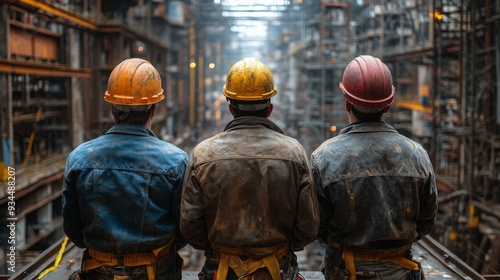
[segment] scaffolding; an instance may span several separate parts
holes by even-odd
[[[499,144],[500,104],[498,85],[499,38],[498,31],[500,14],[499,1],[492,0],[478,1],[444,0],[424,1],[377,0],[369,1],[358,7],[356,31],[358,52],[376,55],[388,63],[393,73],[397,94],[396,100],[388,119],[399,131],[423,144],[428,151],[439,179],[440,195],[440,211],[434,236],[482,273],[498,273],[499,267],[488,261],[487,254],[498,256],[499,248],[489,248],[499,240],[500,183],[498,173],[500,153]]]
[[[296,136],[309,153],[327,138],[335,136],[337,132],[328,129],[335,124],[338,130],[347,124],[343,107],[344,101],[338,87],[345,64],[359,54],[370,54],[380,58],[391,68],[397,93],[395,101],[385,119],[394,126],[398,131],[422,144],[429,154],[438,178],[440,197],[440,210],[433,236],[482,273],[499,273],[499,266],[489,259],[499,259],[500,219],[500,132],[500,37],[499,33],[500,5],[498,0],[469,1],[465,0],[373,0],[369,1],[321,1],[308,7],[305,34],[298,43],[288,43],[287,66],[293,65],[298,69],[294,112],[291,119],[298,127]]]
[[[180,146],[185,136],[183,129],[188,106],[183,98],[187,76],[182,66],[187,64],[184,54],[187,44],[183,16],[185,3],[178,1],[112,1],[90,0],[39,1],[27,0],[16,1],[0,0],[0,84],[1,90],[0,117],[0,180],[2,184],[0,191],[0,205],[6,206],[15,199],[16,207],[12,214],[16,219],[16,249],[30,257],[29,251],[41,250],[62,236],[61,199],[65,160],[70,151],[84,141],[90,140],[102,135],[114,122],[110,113],[110,106],[102,100],[107,86],[107,78],[115,66],[124,59],[134,57],[146,58],[158,69],[166,95],[166,101],[157,107],[152,129],[159,138],[168,138]],[[15,170],[15,196],[8,198],[5,170]],[[3,242],[0,252],[5,252],[7,244]],[[0,273],[6,273],[4,264],[0,269]],[[19,262],[29,262],[29,258]],[[5,219],[6,212],[1,215]]]

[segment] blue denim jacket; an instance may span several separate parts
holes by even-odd
[[[421,145],[400,134],[391,126],[382,122],[352,124],[340,131],[339,135],[326,141],[311,154],[311,162],[321,210],[320,235],[325,239],[329,235],[345,246],[369,249],[379,249],[399,247],[412,243],[430,232],[434,224],[437,211],[437,192],[434,170],[427,153]]]
[[[151,130],[141,125],[115,125],[105,135],[80,145],[68,156],[64,180],[63,205],[64,231],[73,243],[79,247],[117,254],[125,254],[150,251],[164,245],[174,233],[178,236],[179,208],[181,187],[189,155],[180,149],[157,138]]]

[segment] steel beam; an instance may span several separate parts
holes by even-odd
[[[0,59],[0,72],[15,74],[24,74],[41,76],[60,77],[75,77],[89,79],[91,78],[91,69],[75,69],[70,67],[64,66],[21,61]]]
[[[19,0],[19,2],[38,9],[47,13],[76,24],[85,28],[92,30],[97,30],[97,26],[89,21],[79,16],[71,14],[66,11],[56,8],[51,5],[46,4],[39,1],[31,0]]]

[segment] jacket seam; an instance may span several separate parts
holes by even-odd
[[[354,176],[352,176],[340,177],[332,180],[324,181],[322,184],[323,187],[325,187],[329,184],[347,180],[363,178],[374,177],[399,177],[410,178],[425,179],[428,177],[421,175],[421,176],[413,174],[398,173],[397,175],[385,174],[372,174],[366,175],[368,174],[362,174]]]

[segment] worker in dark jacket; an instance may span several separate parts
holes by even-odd
[[[327,247],[322,269],[326,279],[393,279],[420,279],[421,270],[416,262],[412,261],[411,244],[430,232],[433,227],[437,211],[437,195],[435,175],[427,153],[419,144],[398,133],[394,128],[382,121],[382,115],[387,112],[394,99],[395,90],[392,84],[392,76],[387,66],[376,57],[363,55],[356,58],[346,67],[340,87],[346,99],[345,107],[350,119],[350,124],[339,132],[339,135],[326,141],[312,153],[311,160],[321,213],[319,240],[326,243]]]
[[[156,108],[156,104],[164,98],[159,72],[148,62],[134,57],[124,61],[114,68],[110,76],[104,100],[112,104],[111,108],[116,124],[104,135],[80,145],[68,156],[64,181],[63,204],[64,232],[77,247],[85,248],[80,274],[85,279],[145,279],[149,280],[174,279],[181,279],[182,260],[176,251],[186,244],[178,233],[180,195],[183,178],[189,155],[173,145],[158,139],[151,130],[151,124]]]
[[[237,279],[244,275],[258,279],[297,279],[298,268],[294,251],[302,250],[305,246],[315,240],[319,225],[319,210],[308,157],[303,148],[295,139],[284,135],[280,128],[268,119],[273,109],[270,99],[277,93],[271,72],[265,64],[253,58],[245,58],[232,66],[228,73],[223,92],[230,103],[229,109],[234,118],[222,132],[198,144],[191,153],[183,188],[181,204],[181,232],[195,248],[204,250],[207,257],[203,270],[200,274],[201,279]]]

